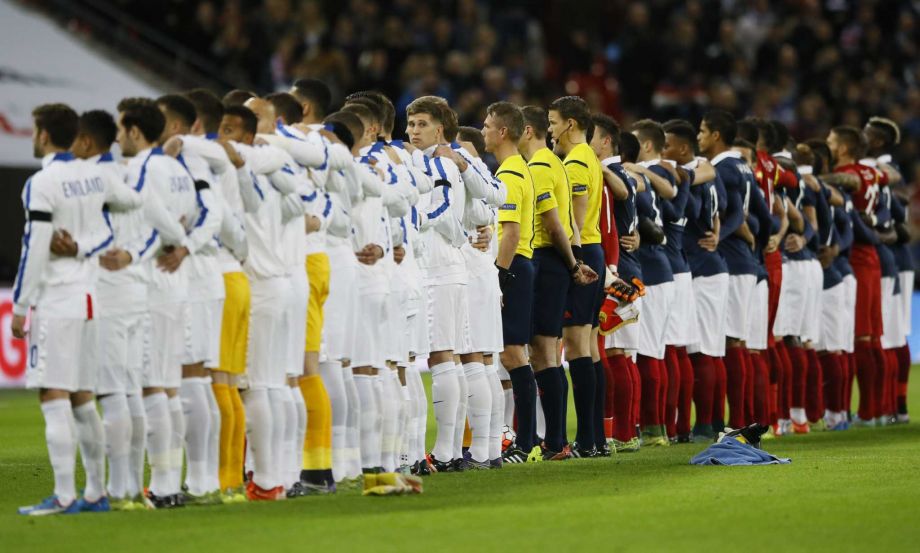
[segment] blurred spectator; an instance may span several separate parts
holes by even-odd
[[[501,99],[544,104],[560,94],[580,94],[595,108],[628,122],[640,117],[697,119],[712,106],[784,121],[798,138],[823,136],[834,123],[863,124],[870,114],[888,115],[902,126],[904,139],[898,156],[904,166],[920,154],[920,73],[918,3],[907,0],[654,0],[650,2],[603,0],[529,2],[525,0],[433,0],[425,3],[412,0],[166,0],[156,3],[133,0],[111,0],[116,5],[211,60],[230,83],[250,85],[263,92],[287,88],[294,79],[308,76],[327,80],[338,98],[357,88],[377,88],[392,97],[401,113],[408,101],[421,94],[444,95],[458,111],[461,124],[480,125],[488,103]]]

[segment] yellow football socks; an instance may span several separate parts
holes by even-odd
[[[234,416],[235,414],[230,395],[230,390],[228,384],[218,384],[214,383],[212,387],[214,394],[220,413],[221,418],[219,450],[219,480],[221,490],[226,490],[232,486],[230,470],[230,462],[232,442],[232,435],[235,424]]]
[[[329,470],[332,466],[332,451],[331,444],[332,427],[331,404],[320,375],[301,377],[299,384],[307,408],[307,428],[303,453],[303,470]]]

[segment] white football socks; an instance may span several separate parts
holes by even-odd
[[[492,411],[492,394],[483,363],[476,362],[464,364],[463,368],[468,388],[468,416],[472,438],[469,452],[473,461],[485,462],[489,461],[489,445],[490,423]]]
[[[208,438],[212,431],[209,405],[206,395],[207,379],[198,377],[182,378],[179,397],[182,407],[182,415],[186,422],[184,436],[187,466],[185,483],[190,494],[200,496],[209,491],[207,471],[208,465]],[[181,474],[181,461],[177,469]]]
[[[360,432],[362,405],[352,369],[347,367],[342,369],[343,380],[345,387],[347,402],[346,433],[345,446],[346,478],[358,478],[362,473],[361,436]]]
[[[169,445],[169,495],[178,494],[181,490],[181,479],[183,464],[183,445],[185,440],[186,424],[182,409],[182,402],[179,394],[168,398],[168,406],[171,422],[171,433]]]
[[[455,372],[460,392],[457,412],[455,420],[453,445],[451,458],[456,459],[463,459],[463,441],[466,426],[469,396],[469,389],[468,384],[462,364],[455,364]]]
[[[321,362],[319,366],[321,377],[328,394],[332,410],[332,449],[333,477],[335,481],[340,481],[346,477],[347,469],[346,437],[348,410],[348,399],[346,391],[342,365],[336,361]]]
[[[361,405],[360,418],[360,445],[361,467],[367,469],[375,469],[381,467],[381,437],[379,427],[380,412],[378,407],[377,396],[374,389],[375,378],[370,375],[354,375],[353,379],[356,387]]]
[[[501,457],[503,418],[505,409],[505,395],[499,379],[497,370],[494,365],[486,365],[485,370],[486,378],[488,382],[492,401],[491,410],[489,436],[489,459],[493,460]]]
[[[210,432],[208,438],[207,445],[206,484],[209,491],[220,491],[219,473],[220,467],[220,448],[221,418],[220,409],[213,391],[212,382],[211,377],[204,378],[204,386],[205,396],[207,400],[210,420]]]
[[[437,460],[445,462],[450,461],[453,457],[453,444],[458,411],[460,402],[460,385],[458,381],[456,367],[452,360],[431,367],[432,379],[432,398],[438,429],[436,441],[432,453]]]
[[[417,433],[416,444],[417,449],[416,456],[420,462],[426,458],[427,445],[426,440],[427,432],[428,410],[428,399],[421,374],[417,367],[413,365],[407,369],[407,380],[415,390],[414,395],[415,414],[417,419],[416,424],[416,431]]]
[[[288,478],[292,485],[296,482],[300,481],[300,474],[303,467],[303,451],[306,434],[307,416],[306,405],[301,390],[299,386],[290,388],[296,416],[295,438],[294,447],[294,455],[289,460],[289,474]]]
[[[75,477],[76,451],[75,426],[74,416],[69,399],[57,399],[41,403],[41,408],[45,421],[45,435],[50,460],[54,475],[54,492],[62,505],[67,505],[76,498]]]
[[[289,389],[286,385],[281,388],[268,389],[269,404],[272,416],[271,431],[271,450],[270,479],[272,488],[284,485],[284,474],[286,467],[284,452],[285,448],[285,432],[288,425],[296,425],[296,415],[292,409],[288,410],[287,405],[293,407]]]
[[[398,465],[398,451],[397,447],[399,419],[399,394],[393,387],[393,379],[396,375],[389,368],[379,369],[376,379],[375,388],[378,392],[378,397],[380,408],[381,430],[381,452],[382,466],[385,472],[395,472]]]
[[[282,400],[283,417],[282,428],[282,449],[276,459],[278,475],[285,489],[289,488],[294,482],[299,480],[299,475],[293,482],[290,478],[291,467],[295,459],[295,449],[297,441],[297,414],[292,392],[288,385],[279,390]],[[274,390],[270,390],[271,401],[275,399]]]
[[[88,502],[95,502],[105,495],[105,431],[94,401],[90,401],[73,409],[77,438],[86,475],[86,484],[83,495]]]
[[[147,455],[151,473],[149,487],[151,493],[160,497],[175,493],[170,491],[170,443],[172,436],[172,419],[169,412],[168,399],[165,393],[161,392],[149,395],[143,398],[146,413],[147,427]]]
[[[106,452],[109,468],[107,487],[110,497],[117,499],[129,497],[129,482],[133,477],[131,473],[130,456],[131,451],[132,425],[131,414],[129,410],[127,397],[123,394],[115,393],[98,399],[103,413],[103,425],[105,433]]]
[[[127,493],[129,497],[133,497],[143,492],[145,455],[147,435],[147,422],[143,395],[138,393],[127,396],[127,403],[130,414],[132,433],[131,432],[129,461],[130,465],[130,477],[127,482]]]
[[[249,449],[253,475],[252,480],[257,486],[268,491],[276,486],[272,478],[272,465],[273,461],[272,442],[272,433],[273,419],[272,410],[269,404],[269,393],[267,389],[249,389],[242,395],[246,414],[246,436]]]

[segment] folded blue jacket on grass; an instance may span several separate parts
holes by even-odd
[[[787,464],[791,463],[791,459],[785,458],[779,458],[753,446],[743,443],[732,437],[725,437],[722,442],[714,444],[692,458],[689,464],[698,465],[718,465],[733,466],[754,465]]]

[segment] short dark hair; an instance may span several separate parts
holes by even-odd
[[[382,127],[384,116],[384,111],[381,105],[378,104],[375,100],[368,97],[357,97],[346,101],[344,106],[353,105],[359,105],[365,107],[371,113],[372,121]]]
[[[815,157],[813,165],[816,174],[822,174],[829,171],[832,158],[830,150],[825,140],[818,138],[814,138],[805,141],[805,143],[812,151]]]
[[[339,111],[328,116],[324,119],[324,123],[332,126],[333,132],[350,150],[354,145],[357,139],[364,134],[364,126],[360,118],[355,113],[348,111]]]
[[[232,105],[226,107],[223,113],[223,117],[238,117],[241,119],[243,126],[245,132],[253,134],[253,135],[257,134],[258,124],[258,119],[254,112],[248,108],[242,105]]]
[[[786,148],[790,140],[790,134],[785,124],[777,120],[771,120],[766,123],[770,127],[770,131],[766,137],[768,140],[767,145],[771,152],[776,152],[781,151]]]
[[[510,138],[515,141],[519,140],[523,133],[524,121],[522,110],[516,105],[510,102],[504,101],[499,101],[488,106],[487,110],[487,114],[500,121],[503,126],[508,129]]]
[[[760,134],[757,126],[751,119],[744,119],[736,123],[736,140],[742,139],[753,144],[757,143]]]
[[[732,144],[733,147],[737,147],[744,148],[752,150],[752,152],[756,152],[756,147],[754,143],[746,139],[742,138],[736,138]]]
[[[662,128],[666,134],[671,134],[682,140],[690,145],[691,149],[695,151],[697,147],[697,132],[689,121],[678,119],[673,119],[663,123]]]
[[[485,141],[480,129],[466,126],[459,127],[458,135],[460,140],[472,143],[476,151],[475,153],[481,156],[485,151]]]
[[[580,96],[563,96],[553,101],[549,106],[549,110],[556,111],[565,119],[574,119],[581,129],[585,131],[589,130],[591,123],[590,111],[585,101]]]
[[[395,107],[390,99],[381,92],[373,90],[366,90],[352,93],[346,97],[346,102],[354,100],[358,98],[366,98],[375,102],[382,112],[381,125],[383,133],[388,134],[392,133],[395,125]]]
[[[87,136],[92,139],[97,148],[104,150],[109,149],[116,138],[117,132],[117,126],[111,114],[103,110],[93,110],[87,111],[80,115],[78,126],[78,134]]]
[[[290,125],[303,121],[303,113],[302,106],[293,95],[285,92],[277,92],[265,96],[264,99],[268,101],[273,105],[277,115],[285,124]]]
[[[842,143],[846,145],[849,152],[852,156],[858,159],[862,156],[865,150],[866,146],[864,138],[861,132],[856,127],[843,125],[832,128],[831,132],[833,132]]]
[[[353,114],[362,121],[362,136],[366,129],[364,123],[364,121],[374,122],[375,117],[373,111],[363,103],[355,102],[350,103],[346,103],[338,113],[344,112]],[[361,135],[355,137],[356,141]]]
[[[78,130],[78,114],[70,107],[61,103],[41,104],[31,112],[37,129],[48,133],[51,143],[58,148],[70,148],[76,137]]]
[[[651,141],[653,147],[656,152],[660,152],[664,148],[665,140],[665,133],[661,124],[650,119],[643,119],[634,123],[632,127],[633,132],[637,133],[640,142]]]
[[[523,117],[525,127],[528,126],[532,127],[535,137],[539,139],[545,139],[547,135],[549,124],[546,110],[538,106],[529,105],[521,108],[521,112]]]
[[[133,127],[137,127],[147,142],[156,142],[160,137],[165,127],[165,117],[154,100],[147,98],[126,98],[119,102],[117,109],[121,116],[122,126],[127,130]]]
[[[735,118],[730,112],[720,109],[714,109],[707,112],[702,119],[706,124],[711,133],[718,132],[722,141],[726,146],[730,146],[734,142],[737,127]]]
[[[234,89],[224,95],[222,101],[225,107],[232,106],[240,106],[245,104],[250,99],[258,96],[253,92],[240,89]]]
[[[202,127],[206,133],[214,133],[218,132],[222,115],[223,117],[224,107],[219,97],[211,91],[203,88],[196,88],[186,92],[185,97],[189,99],[194,106],[198,119],[201,123]]]
[[[156,102],[158,106],[162,106],[171,116],[178,118],[189,127],[193,125],[197,117],[197,113],[194,106],[190,100],[185,97],[178,94],[168,94],[157,98]]]
[[[603,137],[610,137],[614,151],[617,151],[619,141],[620,127],[616,120],[606,114],[600,113],[596,113],[592,115],[592,123],[594,127],[594,132],[600,132]]]
[[[620,132],[618,141],[620,154],[622,162],[628,162],[635,163],[638,159],[640,148],[640,144],[638,138],[631,133],[623,131]]]
[[[314,79],[299,79],[294,82],[292,89],[292,93],[301,101],[305,100],[310,102],[317,111],[317,117],[324,117],[330,110],[332,99],[332,95],[330,89],[324,82]]]

